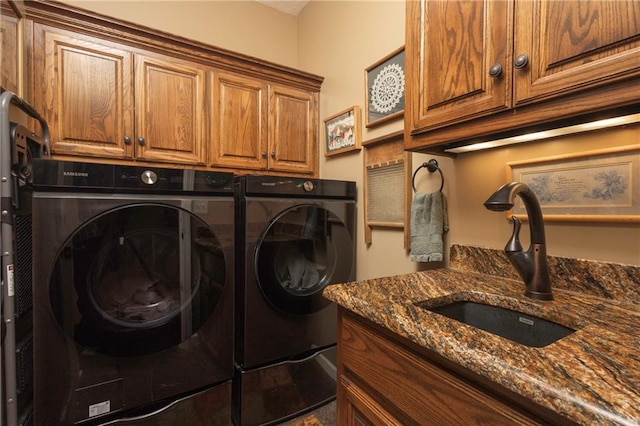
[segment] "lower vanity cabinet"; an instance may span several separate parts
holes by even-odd
[[[469,379],[435,362],[422,354],[407,341],[383,328],[340,307],[338,345],[338,387],[337,394],[338,424],[346,426],[359,425],[442,425],[454,424],[529,425],[564,423],[555,413],[538,413],[541,407],[534,414],[519,408],[526,402],[517,403],[508,398],[488,390]]]
[[[400,426],[404,424],[388,412],[380,405],[364,390],[342,373],[338,387],[338,412],[339,424],[359,426],[372,425],[396,425]]]

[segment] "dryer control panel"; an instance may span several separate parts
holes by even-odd
[[[243,187],[241,191],[247,196],[253,195],[258,196],[297,197],[352,199],[356,199],[356,182],[324,179],[313,179],[290,177],[277,176],[247,175],[238,178],[239,183]]]

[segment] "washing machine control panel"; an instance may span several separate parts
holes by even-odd
[[[153,169],[144,167],[106,164],[94,164],[43,159],[34,159],[33,168],[33,181],[35,188],[43,190],[80,189],[113,192],[121,191],[146,193],[150,191],[157,192],[178,193],[189,192],[233,194],[233,173],[218,172],[183,169],[175,169],[158,167]]]
[[[158,178],[157,174],[154,171],[150,170],[146,170],[142,172],[141,177],[142,182],[148,185],[152,185],[156,183]]]

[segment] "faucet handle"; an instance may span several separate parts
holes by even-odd
[[[522,246],[519,239],[519,234],[521,227],[521,221],[516,217],[512,215],[513,228],[513,232],[504,249],[506,253],[513,252],[522,252],[523,250]]]

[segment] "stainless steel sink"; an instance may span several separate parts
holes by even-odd
[[[521,344],[532,347],[543,347],[555,342],[571,334],[576,330],[557,323],[534,316],[508,309],[470,301],[459,301],[437,306],[430,306],[425,302],[417,302],[416,306],[444,316]]]

